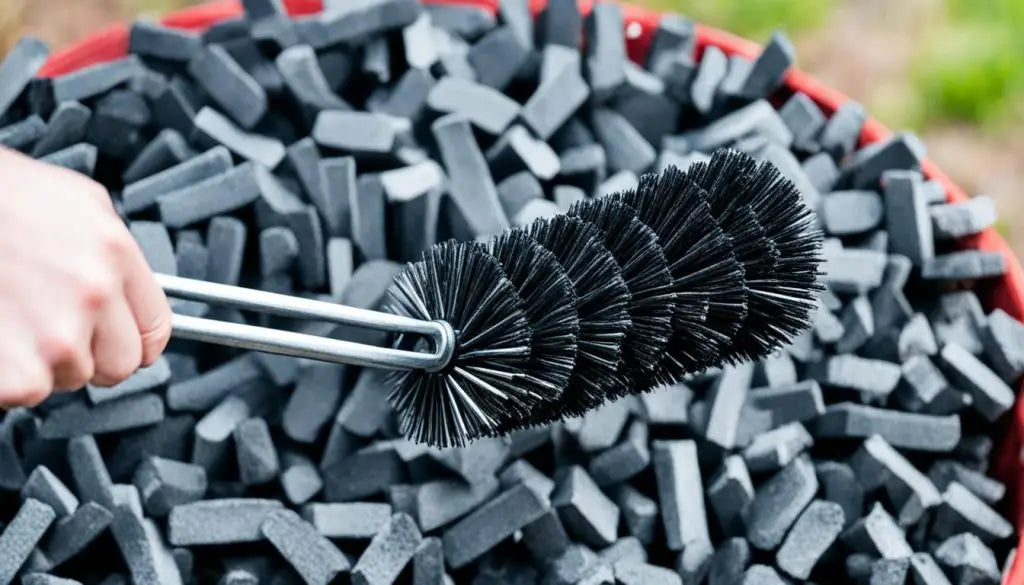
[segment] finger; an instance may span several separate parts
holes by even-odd
[[[92,340],[92,354],[95,365],[95,371],[90,383],[102,387],[113,387],[128,378],[138,369],[142,359],[142,340],[132,312],[125,297],[119,297],[112,300],[101,310]]]
[[[18,344],[18,347],[0,352],[0,408],[7,409],[22,406],[33,407],[44,401],[50,394],[53,387],[53,380],[50,369],[41,357],[30,349],[32,345]]]
[[[39,353],[45,363],[49,364],[52,372],[54,391],[70,391],[82,388],[94,375],[94,361],[92,357],[91,344],[95,321],[90,314],[80,315],[79,322],[72,324],[70,318],[55,320],[63,325],[62,329],[50,333],[40,341]]]
[[[171,334],[171,310],[166,296],[154,277],[152,272],[141,251],[132,239],[123,248],[123,259],[125,270],[125,295],[136,325],[142,344],[142,353],[141,366],[151,366],[165,349]]]

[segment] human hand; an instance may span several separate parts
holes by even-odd
[[[72,171],[39,162],[0,147],[0,175],[4,185],[0,193],[0,407],[35,406],[56,390],[75,390],[89,383],[108,388],[124,380],[140,367],[152,364],[164,349],[171,332],[171,314],[167,299],[155,280],[143,254],[113,208],[108,191],[90,179]]]

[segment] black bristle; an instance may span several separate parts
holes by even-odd
[[[454,356],[445,368],[437,372],[417,370],[396,372],[389,399],[398,413],[402,434],[415,440],[442,447],[461,446],[478,437],[490,435],[509,422],[525,419],[537,401],[521,382],[529,362],[531,331],[522,300],[512,282],[506,278],[500,264],[482,245],[447,241],[424,252],[423,260],[414,264],[398,275],[388,294],[388,309],[394,313],[424,320],[445,320],[455,329],[457,341]]]
[[[607,197],[596,200],[578,202],[568,211],[568,215],[579,217],[602,231],[606,245],[617,261],[631,296],[629,312],[632,325],[623,344],[626,376],[634,380],[650,376],[664,358],[672,331],[672,317],[675,301],[667,258],[658,243],[658,237],[650,228],[638,219],[636,209]]]
[[[726,225],[737,243],[737,253],[746,270],[748,314],[742,329],[728,348],[723,348],[723,358],[734,363],[762,358],[789,342],[810,325],[821,287],[818,283],[822,236],[813,226],[813,213],[803,202],[797,187],[770,164],[757,165],[751,157],[734,150],[715,151],[709,162],[692,165],[687,174],[707,190],[712,209],[719,221]]]
[[[600,230],[577,218],[560,215],[549,219],[536,220],[528,229],[528,233],[540,244],[555,255],[571,279],[576,294],[580,325],[576,366],[567,389],[561,400],[550,408],[540,408],[530,415],[530,422],[541,423],[581,415],[604,402],[607,396],[626,383],[617,373],[622,363],[622,343],[630,325],[629,312],[630,294],[614,256],[603,244]]]
[[[572,282],[554,255],[521,229],[507,231],[492,240],[489,245],[490,252],[501,264],[507,277],[516,287],[524,302],[524,309],[532,331],[530,365],[524,381],[538,398],[546,403],[558,400],[567,387],[576,362],[577,346],[580,324]]]
[[[658,234],[660,244],[670,264],[676,296],[676,303],[673,315],[673,335],[666,358],[647,387],[678,382],[684,375],[697,373],[720,363],[720,347],[728,342],[732,322],[743,317],[744,311],[742,297],[744,290],[743,269],[736,259],[729,239],[715,220],[700,188],[688,180],[685,174],[675,167],[671,167],[661,174],[642,176],[636,192],[621,194],[621,200],[636,209],[641,220]]]

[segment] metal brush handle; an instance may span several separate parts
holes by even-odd
[[[281,330],[174,314],[172,320],[172,335],[179,338],[277,354],[343,364],[403,370],[419,369],[436,372],[446,366],[454,351],[455,335],[451,326],[445,321],[424,321],[392,314],[325,302],[161,274],[156,274],[157,281],[167,296],[288,317],[355,326],[395,333],[419,335],[430,339],[433,345],[433,353],[387,348]]]

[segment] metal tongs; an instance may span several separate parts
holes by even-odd
[[[438,371],[447,365],[454,353],[455,333],[446,321],[429,321],[331,303],[161,274],[155,276],[167,296],[280,316],[361,327],[404,335],[420,336],[429,340],[433,353],[369,345],[282,330],[174,314],[172,322],[172,337],[252,350],[342,364],[401,370],[421,369],[428,371]]]

